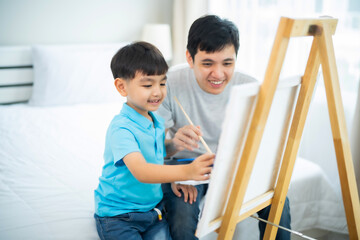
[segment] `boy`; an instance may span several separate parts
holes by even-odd
[[[107,130],[104,156],[105,164],[102,171],[102,175],[99,179],[99,185],[95,192],[95,216],[98,233],[101,239],[171,239],[167,223],[162,217],[162,206],[161,201],[163,196],[160,183],[189,179],[200,180],[208,179],[214,155],[205,154],[197,158],[193,164],[181,166],[170,166],[162,165],[165,154],[164,143],[165,137],[163,119],[152,112],[159,107],[166,95],[166,74],[168,67],[159,50],[151,44],[144,42],[135,42],[124,47],[115,54],[111,62],[111,68],[115,81],[115,87],[120,94],[128,99],[123,106],[120,114],[115,116]]]
[[[235,64],[239,46],[239,33],[237,27],[231,22],[213,15],[209,15],[197,19],[192,25],[189,31],[186,55],[188,66],[179,67],[168,73],[168,95],[157,112],[165,119],[165,126],[171,135],[171,140],[166,140],[167,154],[172,153],[174,158],[193,158],[199,156],[206,151],[202,145],[197,144],[201,135],[214,153],[216,151],[219,138],[231,87],[237,84],[242,84],[256,80],[249,76],[235,71]],[[173,240],[189,240],[196,239],[195,232],[198,221],[200,200],[205,196],[208,184],[196,185],[197,199],[191,206],[178,198],[177,186],[173,184],[163,184],[165,206]],[[198,124],[201,128],[189,125],[183,114],[173,99],[174,94],[184,106],[189,106],[186,111],[194,123]],[[290,228],[290,212],[288,199],[287,198],[279,225]],[[283,230],[279,229],[276,239],[290,239],[290,234]],[[268,218],[270,206],[258,212],[259,216],[264,219]],[[259,221],[260,240],[264,233],[266,224]]]

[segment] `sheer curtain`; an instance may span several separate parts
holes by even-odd
[[[194,20],[201,16],[206,14],[208,11],[208,0],[198,0],[194,1],[190,0],[174,0],[173,9],[173,48],[174,56],[172,60],[171,65],[175,65],[187,62],[186,61],[185,54],[186,49],[187,37],[189,29]]]
[[[244,72],[256,77],[259,81],[263,81],[264,76],[280,17],[284,16],[296,18],[330,16],[339,19],[337,29],[333,38],[336,58],[349,137],[356,138],[352,132],[360,122],[353,122],[360,74],[360,0],[346,0],[342,1],[332,0],[304,0],[300,1],[292,0],[209,0],[209,12],[231,20],[236,23],[240,31],[240,48],[237,63],[237,68]],[[340,186],[335,156],[323,82],[321,78],[318,84],[308,115],[299,154],[317,163],[323,168],[334,188],[340,196]],[[310,50],[311,38],[291,38],[282,72],[280,78],[294,75],[303,75],[307,58]],[[359,154],[354,154],[355,166],[359,166]],[[359,142],[351,141],[352,148],[357,150]],[[320,70],[319,78],[323,77]]]

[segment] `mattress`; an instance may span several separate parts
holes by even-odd
[[[102,156],[106,129],[113,116],[120,111],[119,104],[82,105],[55,107],[33,107],[23,104],[7,106],[0,106],[0,239],[70,239],[98,239],[93,217],[94,211],[93,191],[96,187],[103,163]]]

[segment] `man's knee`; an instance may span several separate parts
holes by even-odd
[[[166,208],[166,212],[170,214],[175,217],[179,219],[180,220],[186,218],[195,218],[197,219],[199,214],[200,208],[199,210],[199,205],[196,201],[191,204],[187,202],[186,201],[185,203],[183,197],[179,197],[181,198],[175,196],[175,198],[171,198],[173,199],[167,203],[165,207]]]

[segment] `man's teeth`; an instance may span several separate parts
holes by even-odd
[[[224,81],[209,81],[213,84],[220,84]]]

